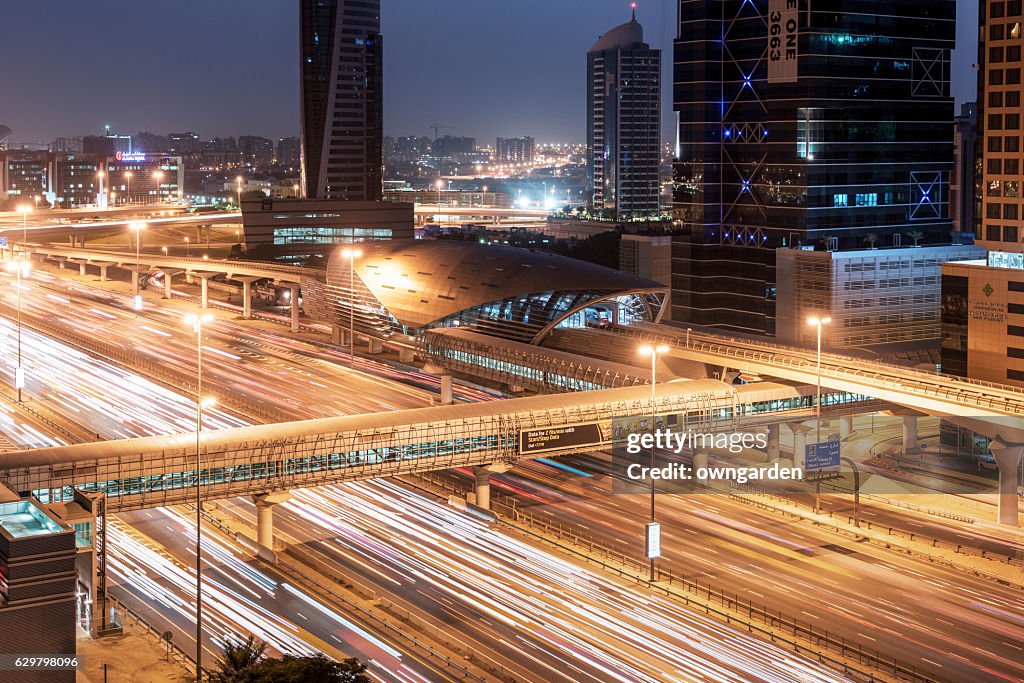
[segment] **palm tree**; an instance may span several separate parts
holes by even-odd
[[[919,246],[919,241],[924,238],[924,233],[917,231],[913,231],[906,234],[914,241],[914,247]]]
[[[223,655],[218,661],[219,670],[210,675],[211,680],[215,683],[231,683],[236,680],[240,680],[242,675],[264,659],[267,643],[250,635],[246,641],[240,642],[225,642]]]
[[[879,238],[878,234],[873,232],[867,234],[863,239],[864,243],[868,243],[871,249],[875,249],[875,244],[878,242]]]

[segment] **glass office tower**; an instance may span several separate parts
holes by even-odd
[[[301,179],[304,197],[352,200],[380,200],[382,193],[382,39],[380,35],[380,0],[300,0],[301,99]]]
[[[772,336],[775,332],[775,249],[833,250],[950,242],[949,180],[953,159],[953,102],[949,90],[950,53],[955,38],[955,2],[906,0],[680,0],[675,55],[674,107],[679,117],[679,155],[674,168],[674,211],[679,230],[673,242],[672,320]]]

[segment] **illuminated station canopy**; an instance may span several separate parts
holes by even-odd
[[[384,337],[403,335],[413,338],[425,330],[442,327],[460,327],[511,340],[537,344],[555,327],[578,327],[660,320],[668,287],[609,268],[564,257],[515,248],[440,240],[396,240],[358,244],[355,258],[341,246],[329,257],[325,283],[303,287],[304,308],[313,317],[347,327],[351,302],[355,301],[354,327]]]

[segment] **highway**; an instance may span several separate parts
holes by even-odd
[[[741,503],[720,494],[657,495],[657,517],[663,524],[661,568],[714,587],[815,625],[888,656],[920,667],[947,681],[1015,681],[1024,679],[1024,623],[1020,587],[1012,588],[832,534]],[[611,493],[607,455],[561,457],[558,462],[592,476],[583,476],[535,461],[523,463],[507,473],[492,476],[492,487],[517,498],[517,506],[530,514],[558,523],[632,557],[642,557],[643,525],[649,518],[649,497]],[[869,518],[903,517],[901,524],[936,524],[926,516],[869,505],[863,513]]]
[[[170,619],[184,639],[189,627],[179,622],[189,614],[187,568],[191,556],[189,534],[183,531],[188,522],[168,511],[147,511],[119,520],[111,571],[121,590],[133,590],[138,597],[147,596],[154,606],[178,605],[171,612]],[[721,661],[712,661],[713,649],[707,649],[700,658],[693,654],[686,657],[682,654],[686,639],[677,633],[666,645],[666,653],[649,663],[641,645],[633,644],[621,662],[614,655],[619,643],[607,640],[609,634],[598,629],[592,637],[579,643],[580,651],[595,653],[597,664],[580,663],[580,671],[590,671],[588,680],[605,680],[603,672],[609,666],[622,671],[622,680],[671,680],[661,677],[671,669],[666,662],[681,656],[691,666],[707,666],[724,680],[750,680],[745,672],[758,672],[757,680],[788,680],[782,672],[793,667],[812,669],[811,664],[771,647],[773,656],[767,658],[763,649],[768,646],[726,628],[729,639],[742,639],[744,643],[730,646],[716,655]],[[110,391],[106,402],[96,402],[97,394],[104,393],[93,388],[88,366],[83,365],[81,373],[66,371],[63,376],[46,379],[53,386],[61,386],[66,402],[64,408],[75,413],[77,421],[102,425],[100,433],[121,431],[108,416],[119,414],[126,407],[119,402],[132,405],[139,413],[133,429],[148,431],[145,415],[152,414],[160,418],[162,428],[178,431],[190,428],[191,401],[171,397],[157,390],[156,385],[122,375],[119,381],[126,384],[135,383],[142,389],[139,394]],[[257,634],[285,649],[302,647],[310,640],[327,640],[331,636],[320,627],[313,633],[314,638],[295,639],[305,625],[296,611],[281,603],[277,608],[278,619],[271,619],[261,611],[245,612],[248,617],[236,616],[238,607],[232,595],[240,591],[252,598],[261,596],[258,589],[271,590],[264,577],[251,571],[229,557],[222,548],[214,552],[216,565],[213,576],[217,586],[213,606],[219,607],[211,621],[215,636],[238,625],[238,620],[261,626]],[[534,644],[535,657],[546,664],[536,664],[543,670],[558,668],[563,646],[559,643],[540,640]],[[50,348],[35,343],[26,364],[33,368],[44,364],[54,355],[67,355],[73,364],[83,364],[85,360],[59,347]],[[422,505],[433,506],[438,517],[437,526],[450,528],[462,523],[465,517],[454,511],[423,501]],[[409,542],[408,537],[392,535],[391,546],[383,546],[379,557],[375,561],[378,566],[389,566],[389,559]],[[651,599],[636,587],[619,586],[616,591],[627,591],[617,599],[642,604]],[[685,613],[677,604],[666,602],[660,605],[659,620],[675,620]],[[300,396],[305,389],[292,381],[292,372],[284,372],[276,384],[292,389],[291,397]],[[143,327],[164,331],[151,319],[134,319],[133,314],[126,314],[137,327],[136,336]],[[41,286],[36,294],[48,302],[52,314],[59,314],[60,306],[69,305],[48,297]],[[336,409],[327,402],[309,402],[309,411],[327,413]],[[494,658],[507,657],[508,640],[498,641],[491,639],[492,647],[498,648]],[[465,557],[472,549],[468,546],[454,546],[448,559]],[[436,600],[426,599],[436,614],[444,614],[446,609],[439,595]],[[548,609],[553,609],[563,604],[567,598],[552,591]],[[606,613],[599,618],[591,617],[590,624],[614,623],[613,613]],[[99,317],[115,321],[118,314],[95,303],[93,307],[107,315]],[[522,624],[518,635],[507,634],[510,638],[527,637],[535,630]],[[412,504],[407,493],[402,492],[403,498],[392,503],[398,509]],[[631,626],[632,638],[637,638],[636,628],[643,620],[655,617],[644,614]],[[488,562],[495,572],[502,565],[496,556]],[[565,561],[545,554],[545,563]],[[372,497],[377,505],[384,504],[383,496],[377,494]],[[79,394],[82,398],[72,406],[69,396]],[[210,418],[227,420],[229,416],[213,413]],[[546,564],[535,570],[545,575],[549,568]],[[474,650],[484,653],[489,650],[475,643]],[[725,628],[710,622],[705,627],[721,630]],[[310,504],[326,505],[324,501],[314,497]],[[509,552],[500,545],[490,553]],[[834,680],[830,675],[807,680]],[[29,393],[40,390],[40,386],[29,386]],[[377,652],[359,653],[371,659]],[[501,535],[496,535],[502,544],[510,542]],[[263,358],[260,362],[273,366],[271,359]],[[574,585],[574,580],[566,582],[566,591]],[[372,516],[375,508],[371,506],[365,513]],[[353,374],[342,368],[338,374]],[[381,381],[370,377],[371,385]],[[146,330],[140,334],[147,336],[153,332]],[[127,519],[135,524],[128,524],[121,530]],[[175,430],[174,413],[179,424]],[[618,610],[620,603],[612,603]],[[403,400],[412,400],[407,394]],[[708,657],[708,664],[701,657]]]

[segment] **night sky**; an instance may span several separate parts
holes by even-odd
[[[0,40],[0,123],[14,128],[14,141],[45,142],[55,137],[99,133],[106,122],[119,133],[196,131],[203,137],[251,134],[277,138],[298,133],[298,0],[60,0],[11,0],[2,3],[3,31]],[[622,0],[383,0],[382,18],[385,43],[385,132],[390,135],[431,135],[430,124],[446,125],[439,134],[467,135],[492,144],[495,136],[532,135],[540,141],[583,141],[585,134],[585,54],[598,35],[629,19],[629,3]],[[958,50],[954,54],[954,92],[959,102],[975,99],[977,0],[959,0]],[[668,82],[675,14],[673,0],[640,0],[638,12],[648,43],[662,48]],[[670,83],[666,82],[663,110],[670,112]],[[666,112],[665,139],[672,138]]]

